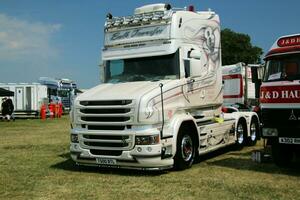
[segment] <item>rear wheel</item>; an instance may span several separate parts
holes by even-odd
[[[242,149],[245,144],[245,141],[247,137],[247,131],[245,122],[243,120],[239,120],[238,125],[237,123],[236,136],[236,148],[238,149]]]
[[[195,156],[196,148],[195,143],[196,145],[196,141],[195,141],[193,136],[188,129],[183,128],[179,131],[177,141],[177,146],[176,153],[174,159],[174,168],[178,170],[182,170],[188,168],[192,166]]]
[[[250,125],[250,136],[248,138],[248,143],[251,147],[252,146],[256,145],[257,141],[257,138],[259,134],[259,126],[258,119],[255,117],[254,117],[251,122]]]

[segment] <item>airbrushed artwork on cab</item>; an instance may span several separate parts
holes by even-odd
[[[222,76],[220,68],[221,64],[220,59],[221,58],[220,51],[220,29],[218,20],[216,20],[211,23],[206,23],[207,19],[202,20],[196,19],[191,19],[182,24],[181,38],[185,44],[190,44],[192,48],[201,52],[201,57],[198,61],[199,67],[199,75],[191,81],[179,86],[178,85],[172,88],[163,88],[163,95],[164,101],[169,101],[169,110],[177,110],[171,106],[173,101],[175,106],[181,105],[186,108],[189,106],[194,107],[195,104],[198,107],[205,106],[208,104],[214,105],[215,104],[221,104],[222,98]],[[153,110],[160,110],[159,106],[161,102],[161,96],[157,95],[147,102],[147,109],[151,108]],[[151,118],[150,114],[145,118]],[[183,99],[179,96],[185,97]]]
[[[222,81],[221,74],[219,68],[221,66],[220,57],[221,59],[220,50],[220,28],[218,20],[215,20],[211,23],[205,23],[206,20],[192,19],[187,21],[182,25],[184,30],[182,37],[186,38],[186,42],[192,44],[193,48],[198,50],[201,52],[201,56],[199,65],[200,75],[195,81],[193,85],[193,91],[200,90],[200,97],[205,96],[206,101],[210,101],[213,102],[220,98],[222,87],[213,87],[213,85],[223,85],[218,82]],[[184,96],[188,99],[191,97],[189,92]]]
[[[191,26],[187,25],[184,28],[184,38],[187,38],[197,45],[199,49],[203,51],[204,57],[201,59],[206,59],[206,63],[202,66],[207,68],[207,73],[209,74],[214,73],[216,69],[219,65],[220,51],[220,30],[218,26],[214,27],[208,25],[204,27],[195,28]],[[191,19],[189,22],[194,24]]]

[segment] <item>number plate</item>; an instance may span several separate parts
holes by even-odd
[[[290,144],[300,144],[300,138],[294,138],[280,137],[279,139],[279,143]]]
[[[96,163],[102,165],[116,165],[117,164],[115,159],[100,158],[96,158]]]

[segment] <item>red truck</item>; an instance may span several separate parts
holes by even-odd
[[[284,166],[290,164],[294,156],[300,152],[300,33],[292,35],[284,36],[277,39],[265,57],[265,71],[260,90],[260,104],[262,117],[261,120],[263,124],[262,133],[262,137],[268,139],[267,143],[271,145],[273,161],[280,166]]]

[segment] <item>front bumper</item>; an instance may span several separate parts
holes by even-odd
[[[162,144],[152,145],[136,145],[132,150],[126,151],[122,151],[122,154],[117,156],[113,156],[93,155],[89,149],[82,149],[78,143],[71,143],[70,148],[71,157],[78,165],[95,166],[111,168],[124,168],[131,169],[154,170],[161,170],[171,168],[173,167],[173,161],[172,156],[164,156],[164,151],[162,151]],[[101,164],[97,161],[99,158],[102,159],[114,160],[114,164]]]

